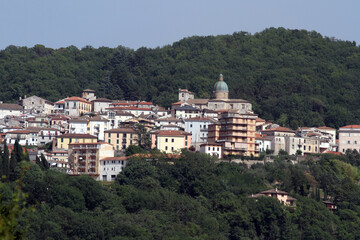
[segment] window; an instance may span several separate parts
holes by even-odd
[[[165,146],[165,150],[168,150],[168,148],[169,147]]]
[[[171,150],[174,151],[174,147],[171,147]]]
[[[108,139],[108,143],[110,144],[111,143],[111,139]]]
[[[349,139],[347,143],[350,144],[350,140]]]
[[[357,141],[354,141],[354,144],[357,144]]]
[[[165,142],[168,142],[168,138],[165,138]]]
[[[111,133],[108,133],[108,137],[110,138],[111,137]]]
[[[119,138],[119,133],[117,133],[117,138]]]
[[[170,140],[173,142],[174,142],[174,139]]]
[[[190,128],[192,128],[192,124],[190,124]]]
[[[61,138],[61,142],[63,142],[63,138]]]

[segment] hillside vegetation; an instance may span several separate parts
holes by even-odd
[[[114,183],[102,185],[88,176],[72,176],[42,167],[40,163],[34,164],[25,159],[15,164],[15,171],[0,184],[0,238],[16,235],[18,239],[111,239],[217,239],[302,239],[306,240],[325,239],[360,239],[360,188],[358,182],[360,178],[358,167],[360,163],[360,153],[347,151],[346,156],[322,155],[319,161],[310,160],[294,165],[287,161],[287,156],[280,156],[272,163],[255,165],[249,169],[244,165],[225,163],[217,163],[207,155],[197,153],[183,152],[180,158],[168,159],[159,157],[154,161],[132,158]],[[269,197],[249,198],[251,194],[275,187],[288,192],[297,199],[295,208],[283,205],[277,199]],[[334,213],[327,209],[321,199],[330,197],[337,205],[338,209]],[[11,161],[16,159],[16,154],[12,154]],[[3,160],[8,157],[6,151],[3,155]],[[4,172],[4,164],[0,168]],[[21,189],[17,188],[21,184]]]
[[[301,126],[318,126],[326,124],[331,127],[360,123],[360,96],[359,92],[360,60],[360,50],[355,42],[343,41],[321,36],[319,33],[302,30],[291,30],[270,28],[253,35],[243,32],[237,32],[231,35],[186,38],[171,45],[156,49],[140,48],[136,50],[120,47],[114,49],[103,47],[96,49],[89,46],[80,50],[73,46],[56,50],[37,45],[32,48],[10,46],[0,52],[0,83],[2,87],[0,101],[15,101],[20,97],[34,94],[54,101],[68,96],[80,94],[82,89],[89,88],[96,90],[97,96],[113,99],[123,99],[132,100],[137,99],[150,101],[163,106],[168,106],[177,99],[178,88],[187,88],[195,93],[198,98],[207,98],[211,96],[212,88],[220,72],[224,74],[224,79],[229,85],[231,97],[247,99],[253,103],[255,112],[263,118],[276,121],[280,124],[294,128]]]

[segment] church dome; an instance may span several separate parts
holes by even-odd
[[[227,86],[226,82],[223,81],[223,76],[224,75],[220,74],[219,79],[220,80],[216,82],[214,86],[214,90],[212,91],[217,92],[229,92],[228,88],[228,84]]]

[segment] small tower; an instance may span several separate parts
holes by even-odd
[[[214,87],[213,94],[214,99],[228,99],[228,92],[229,94],[228,86],[225,82],[224,83],[223,76],[221,73],[219,76],[219,80],[215,83]]]
[[[82,98],[88,100],[86,101],[91,101],[96,99],[95,92],[95,91],[90,89],[86,89],[82,91]]]

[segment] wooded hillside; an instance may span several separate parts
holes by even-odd
[[[10,46],[0,52],[0,83],[2,87],[0,99],[5,102],[15,101],[21,96],[34,94],[53,101],[72,95],[79,95],[82,89],[89,88],[96,90],[97,96],[113,99],[123,99],[132,100],[137,99],[150,101],[163,106],[168,106],[177,99],[178,88],[187,88],[196,93],[197,98],[206,98],[211,96],[213,86],[221,72],[230,89],[230,97],[247,99],[253,103],[255,112],[267,120],[274,120],[283,125],[295,128],[299,126],[318,126],[326,124],[331,127],[360,123],[360,96],[359,92],[360,60],[360,50],[355,42],[343,41],[321,36],[319,33],[302,30],[292,30],[270,28],[253,35],[243,32],[238,32],[231,35],[186,38],[165,47],[153,49],[143,48],[136,50],[120,47],[114,49],[105,47],[99,48],[86,47],[80,50],[73,46],[56,50],[37,45],[32,48]]]

